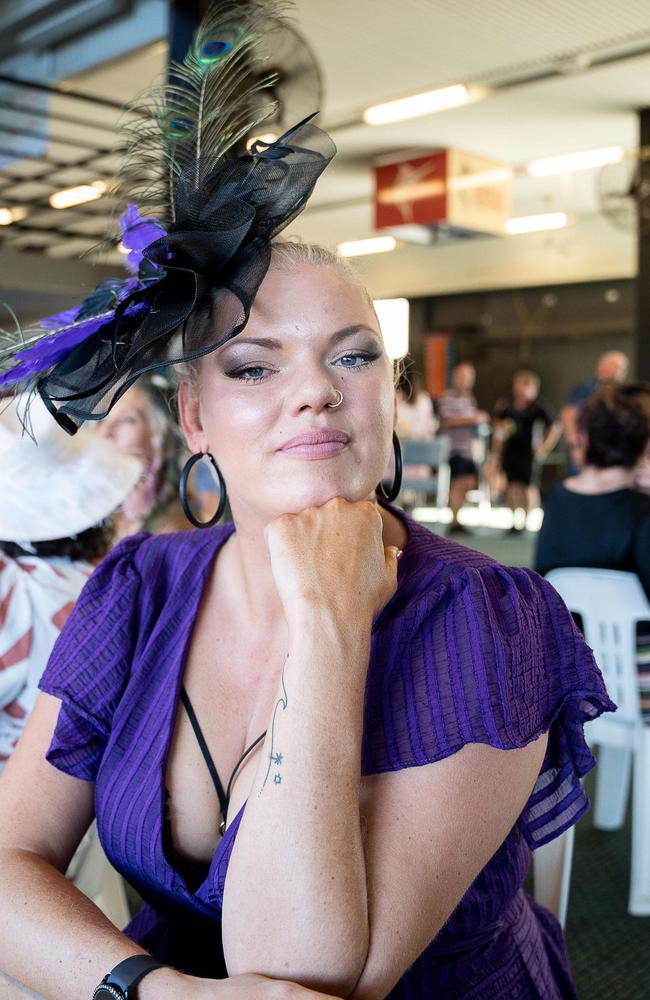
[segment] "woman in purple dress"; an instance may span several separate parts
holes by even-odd
[[[214,454],[227,486],[236,525],[185,534],[128,538],[95,572],[59,641],[42,683],[44,693],[2,784],[3,898],[16,901],[5,919],[0,963],[11,975],[45,995],[87,996],[109,968],[141,950],[165,964],[141,981],[139,998],[267,996],[249,975],[289,980],[329,994],[360,998],[561,998],[574,996],[560,928],[521,888],[532,850],[576,822],[588,804],[579,779],[594,763],[582,735],[582,723],[611,706],[592,658],[556,593],[533,572],[508,568],[436,536],[372,497],[389,455],[394,414],[393,373],[368,299],[334,260],[300,247],[283,247],[262,284],[245,331],[191,369],[179,392],[183,428],[194,452]],[[141,893],[145,906],[122,935],[60,875],[94,812],[107,855]],[[267,731],[234,776],[224,817],[180,693],[185,692],[219,776],[230,775],[244,748]]]
[[[557,999],[575,997],[559,924],[521,889],[533,850],[575,823],[588,806],[580,780],[594,763],[582,732],[584,722],[612,708],[595,663],[556,592],[532,572],[503,566],[428,532],[385,502],[399,489],[376,493],[393,446],[396,456],[394,375],[370,299],[342,262],[325,250],[269,241],[299,210],[332,152],[323,134],[306,122],[269,146],[263,142],[203,175],[199,163],[180,175],[169,231],[142,234],[143,219],[127,216],[124,243],[141,247],[138,278],[111,292],[111,309],[99,291],[56,335],[20,352],[18,371],[37,374],[37,390],[70,433],[87,418],[99,419],[134,379],[166,357],[187,362],[179,387],[180,419],[194,459],[210,455],[227,489],[235,524],[162,537],[139,534],[123,541],[91,577],[56,647],[40,686],[43,693],[0,783],[0,888],[3,904],[0,965],[20,995],[103,1000],[303,1000],[323,994],[360,1000]],[[139,892],[144,906],[122,933],[64,878],[65,867],[94,815],[107,856]]]

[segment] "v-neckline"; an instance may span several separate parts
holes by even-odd
[[[183,858],[173,841],[171,821],[168,815],[167,800],[167,771],[173,736],[180,705],[180,696],[186,664],[198,612],[218,556],[225,543],[235,532],[235,525],[230,523],[219,527],[215,531],[215,545],[207,549],[207,555],[200,571],[197,575],[191,599],[192,614],[187,616],[187,625],[178,662],[178,669],[175,681],[174,695],[166,723],[166,748],[161,760],[161,785],[159,799],[160,847],[165,863],[188,896],[201,898],[202,889],[210,882],[215,867],[229,838],[230,829],[238,824],[245,803],[231,822],[227,826],[216,846],[204,878],[195,889],[191,889],[182,871],[175,865],[165,849],[163,829],[166,825],[169,842],[178,856]]]
[[[167,816],[167,769],[174,729],[179,709],[181,688],[197,614],[217,558],[223,546],[236,531],[234,522],[215,529],[216,543],[209,551],[198,575],[192,597],[192,615],[187,616],[188,624],[180,656],[173,701],[167,721],[167,734],[166,749],[161,761],[161,785],[159,799],[160,847],[165,863],[188,896],[202,900],[205,887],[210,885],[215,870],[231,840],[236,834],[248,800],[246,799],[225,830],[215,849],[204,878],[194,890],[190,889],[184,874],[173,864],[166,851],[162,832],[164,824],[168,823],[169,842],[179,856],[183,857],[174,845],[171,824]],[[407,549],[413,550],[413,543],[421,526],[414,522],[401,509],[385,504],[387,508],[394,514],[406,529],[407,537],[404,548],[404,557],[398,565],[398,590],[408,573],[408,560]],[[393,597],[374,619],[372,633],[376,631],[396,595]]]

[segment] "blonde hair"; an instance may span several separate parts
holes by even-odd
[[[285,241],[281,240],[274,241],[271,245],[271,260],[269,270],[290,270],[299,268],[303,266],[315,266],[328,267],[337,271],[345,280],[359,291],[375,316],[376,315],[372,298],[360,276],[341,254],[320,244],[304,242],[293,239]]]

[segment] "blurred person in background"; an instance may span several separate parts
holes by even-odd
[[[650,438],[640,459],[635,468],[635,473],[634,488],[638,491],[645,494],[650,495]],[[650,409],[650,383],[645,382],[623,387],[621,391],[629,396],[638,398],[642,404]]]
[[[561,425],[555,421],[548,408],[539,401],[540,379],[536,373],[528,370],[519,370],[513,377],[512,400],[497,403],[494,414],[493,457],[500,465],[506,480],[506,503],[513,512],[513,523],[510,532],[524,531],[527,514],[531,507],[539,504],[539,493],[536,464],[542,462],[554,448],[562,434]],[[517,516],[520,511],[524,518],[517,523]]]
[[[452,377],[452,387],[446,390],[438,401],[438,410],[442,433],[450,439],[450,466],[451,480],[449,501],[452,517],[450,532],[464,534],[467,530],[458,522],[458,513],[463,505],[468,491],[477,487],[478,481],[477,470],[473,455],[473,444],[477,427],[490,421],[487,412],[479,409],[474,393],[476,378],[476,371],[474,365],[468,362],[460,362],[454,369]]]
[[[650,445],[650,392],[642,387],[633,386],[622,388],[611,386],[600,390],[584,404],[580,420],[580,447],[585,457],[583,466],[579,473],[558,484],[546,501],[544,519],[538,540],[534,567],[541,575],[560,567],[589,567],[625,571],[637,574],[650,600],[650,497],[638,489],[638,475]],[[650,627],[643,622],[638,629],[638,658],[642,710],[645,718],[650,720]]]
[[[426,442],[433,441],[438,425],[431,396],[423,387],[421,376],[415,370],[402,375],[396,389],[396,432],[402,444],[409,441]],[[431,467],[425,464],[404,464],[403,471],[407,480],[420,479],[424,481],[430,477],[432,472]],[[400,494],[400,502],[403,508],[407,510],[413,507],[419,495],[426,496],[406,487]],[[392,455],[385,474],[386,481],[392,482],[395,472],[395,463]]]
[[[567,470],[570,476],[576,474],[583,460],[579,422],[580,411],[585,402],[601,387],[608,385],[621,385],[625,383],[629,370],[629,359],[623,351],[613,350],[603,353],[598,360],[595,377],[583,381],[575,385],[570,392],[567,402],[560,412],[560,418],[567,446]]]
[[[637,470],[650,440],[650,396],[632,395],[627,390],[608,387],[598,391],[584,406],[581,416],[581,444],[586,460],[579,473],[557,484],[544,504],[544,521],[538,537],[535,567],[542,575],[557,567],[574,566],[615,569],[637,573],[650,598],[650,498],[636,489]]]
[[[636,481],[635,485],[638,490],[650,496],[650,444],[646,449],[637,469]]]
[[[646,448],[637,468],[635,484],[636,488],[641,492],[650,495],[650,443]]]
[[[38,694],[38,684],[53,646],[95,564],[107,553],[113,543],[114,529],[111,517],[135,486],[142,470],[138,460],[123,455],[107,442],[99,442],[91,430],[82,430],[73,439],[56,425],[39,399],[31,402],[29,432],[24,432],[20,415],[21,405],[5,405],[0,415],[0,461],[3,472],[3,488],[0,494],[0,772],[18,740]]]
[[[423,386],[421,376],[416,372],[410,372],[401,378],[396,391],[396,400],[397,414],[396,431],[401,440],[430,441],[434,438],[438,425],[438,421],[435,415],[432,399]]]
[[[115,518],[116,541],[145,529],[155,533],[169,531],[187,530],[190,526],[183,514],[178,499],[181,457],[183,447],[180,433],[169,409],[169,392],[166,380],[161,375],[145,376],[137,386],[133,386],[119,399],[105,419],[96,424],[96,433],[109,440],[122,452],[136,457],[144,466],[143,476]]]

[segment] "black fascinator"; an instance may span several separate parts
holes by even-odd
[[[19,341],[0,343],[0,388],[36,389],[59,423],[72,435],[86,419],[100,420],[139,375],[164,365],[193,360],[223,345],[245,327],[257,291],[269,267],[272,239],[300,213],[336,150],[331,138],[306,118],[275,141],[251,140],[274,107],[263,99],[273,83],[256,51],[257,42],[281,22],[277,6],[239,0],[212,4],[183,63],[172,66],[170,82],[149,92],[131,107],[124,148],[122,195],[133,200],[120,219],[131,278],[102,282],[80,306],[43,321]]]

